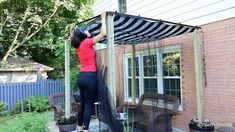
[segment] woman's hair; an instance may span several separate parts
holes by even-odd
[[[73,36],[71,40],[71,45],[76,48],[79,48],[80,44],[83,40],[87,38],[87,36],[85,32],[87,29],[87,27],[78,27],[80,28],[76,28],[74,32]]]

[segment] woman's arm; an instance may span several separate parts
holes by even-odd
[[[106,36],[106,12],[103,12],[101,15],[102,22],[101,29],[100,33],[94,37],[93,42],[94,44],[98,42],[103,38]]]

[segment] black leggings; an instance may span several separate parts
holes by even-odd
[[[77,83],[80,90],[80,96],[81,104],[80,109],[78,113],[78,125],[80,126],[84,125],[83,128],[84,130],[88,130],[91,117],[91,116],[93,113],[94,108],[94,104],[97,99],[98,93],[98,89],[97,76],[96,72],[80,72],[79,76],[77,78]]]

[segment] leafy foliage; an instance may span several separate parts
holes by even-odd
[[[27,106],[30,106],[31,110],[31,111],[42,112],[47,111],[49,108],[48,100],[47,97],[39,96],[31,96],[27,98],[25,102],[26,102]]]
[[[69,118],[63,117],[57,121],[58,125],[63,125],[76,123],[77,122],[77,118],[74,116],[70,116]]]
[[[12,111],[13,114],[18,114],[22,112],[22,108],[24,112],[28,112],[32,111],[37,112],[43,112],[49,110],[48,100],[47,97],[39,96],[31,96],[27,98],[21,102],[17,102],[14,106],[13,110]]]
[[[10,114],[10,112],[6,110],[5,111],[5,106],[8,104],[5,102],[1,102],[0,100],[0,117],[6,116]]]
[[[2,126],[5,126],[9,123],[7,122],[11,120],[14,119],[14,116],[13,115],[9,115],[5,116],[0,116],[0,131]]]
[[[67,29],[69,24],[86,19],[87,18],[93,16],[92,11],[92,0],[29,0],[2,0],[0,3],[0,42],[0,56],[3,57],[11,47],[12,43],[16,45],[12,47],[17,50],[12,50],[11,55],[17,55],[25,57],[32,60],[55,68],[60,70],[55,70],[56,73],[51,73],[49,77],[52,78],[63,78],[64,56],[64,39],[67,37],[68,33]],[[74,50],[72,50],[71,57],[71,67],[72,75],[78,74],[79,69],[76,69],[78,64],[77,58]],[[74,83],[72,83],[72,87],[76,87]]]
[[[7,103],[5,102],[1,102],[0,100],[0,112],[1,112],[5,110],[5,107]]]
[[[0,128],[1,132],[37,132],[35,131],[39,132],[46,131],[47,129],[47,119],[48,113],[40,113],[42,114],[36,113],[24,113],[17,115],[15,118],[7,120],[4,122],[5,124],[0,126]]]
[[[22,109],[25,110],[27,109],[25,104],[23,103],[25,102],[18,102],[16,103],[15,103],[13,108],[11,112],[13,114],[18,114],[22,112]]]

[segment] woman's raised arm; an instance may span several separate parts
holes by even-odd
[[[103,12],[101,15],[101,20],[102,18],[101,22],[102,20],[101,30],[99,34],[95,36],[93,42],[94,40],[94,44],[98,42],[103,38],[106,36],[106,12]]]

